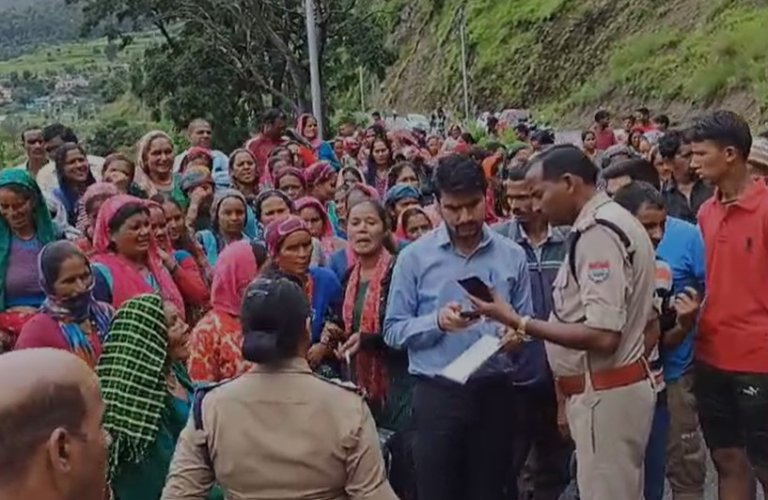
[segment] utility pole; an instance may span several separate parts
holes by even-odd
[[[360,109],[363,114],[366,110],[365,103],[364,78],[363,67],[359,65],[359,80],[360,98],[360,102],[361,108]]]
[[[311,91],[313,114],[317,120],[318,130],[318,137],[323,138],[323,133],[322,94],[320,78],[319,63],[319,57],[317,39],[317,28],[315,16],[315,9],[314,0],[305,0],[306,22],[306,26],[310,66]]]
[[[467,59],[465,33],[466,29],[465,25],[466,21],[465,13],[462,8],[460,23],[461,58],[462,62],[463,85],[464,103],[465,120],[469,120],[469,101],[468,78]]]

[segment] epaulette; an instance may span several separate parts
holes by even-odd
[[[348,381],[343,381],[337,378],[329,378],[313,372],[313,376],[325,382],[326,382],[363,397],[365,396],[364,390],[356,385],[352,382]]]

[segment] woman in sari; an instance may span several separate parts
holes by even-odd
[[[211,267],[215,265],[221,251],[230,243],[244,239],[250,239],[244,233],[245,223],[248,205],[245,198],[240,192],[233,189],[223,189],[216,193],[211,209],[212,229],[197,232],[196,237],[203,249]]]
[[[78,231],[83,235],[75,241],[76,244],[81,251],[89,256],[93,251],[93,231],[98,213],[104,202],[108,199],[119,194],[118,188],[113,184],[106,182],[98,182],[88,187],[79,202],[80,206],[77,227]]]
[[[394,164],[394,156],[390,141],[385,137],[377,137],[372,144],[369,157],[367,162],[366,179],[366,183],[371,186],[375,187],[380,197],[383,197],[387,190],[388,176],[389,170]]]
[[[250,282],[254,279],[267,257],[263,246],[246,241],[238,241],[228,246],[221,254],[213,272],[213,282],[211,290],[211,308],[193,329],[190,338],[190,355],[187,364],[191,378],[196,382],[218,382],[239,376],[252,365],[243,359],[242,348],[243,338],[239,315],[244,292]]]
[[[105,405],[103,425],[112,437],[108,463],[109,481],[115,500],[159,500],[161,495],[179,434],[188,421],[193,387],[184,365],[188,353],[187,342],[188,327],[176,309],[156,295],[146,294],[131,298],[116,313],[96,369]]]
[[[265,228],[275,220],[287,218],[294,210],[294,205],[292,200],[282,192],[277,190],[267,190],[260,193],[255,202],[255,215],[259,225],[260,240],[264,239]]]
[[[318,124],[316,118],[310,114],[303,114],[299,116],[296,126],[296,130],[299,135],[311,145],[318,160],[329,162],[337,171],[340,167],[339,159],[335,153],[333,147],[327,142],[322,140],[318,132]]]
[[[151,228],[157,243],[157,252],[167,269],[175,269],[172,276],[182,296],[189,319],[196,322],[202,315],[202,311],[207,307],[209,300],[208,285],[194,259],[188,259],[178,260],[169,236],[167,219],[162,205],[156,201],[148,201],[147,205],[149,209]]]
[[[255,216],[254,205],[259,193],[259,179],[256,161],[248,149],[241,148],[232,152],[229,158],[229,172],[232,188],[240,192],[245,197],[247,204],[246,222],[244,232],[249,238],[256,238],[259,236],[258,223]]]
[[[337,175],[335,170],[327,162],[318,162],[306,169],[305,174],[309,196],[313,197],[321,203],[327,213],[332,225],[332,229],[337,235],[338,221],[338,217],[334,200],[334,196],[336,191]]]
[[[186,208],[188,204],[188,200],[181,190],[180,184],[181,176],[173,172],[174,156],[174,148],[172,140],[164,131],[151,131],[141,138],[137,148],[138,153],[137,164],[139,168],[136,173],[138,178],[137,182],[150,197],[156,194],[168,194]]]
[[[14,349],[49,347],[68,351],[79,357],[91,367],[95,367],[100,355],[114,311],[108,304],[96,301],[93,296],[93,291],[95,282],[92,269],[87,258],[71,241],[56,241],[45,246],[39,256],[38,271],[42,287],[46,297],[39,312],[32,317],[24,326]]]
[[[195,232],[206,230],[210,230],[212,225],[211,210],[215,186],[213,178],[209,169],[198,165],[194,165],[189,167],[181,176],[179,186],[183,194],[189,201],[186,211],[186,215],[185,220],[188,227]]]
[[[175,256],[179,263],[186,259],[193,259],[197,266],[200,273],[208,283],[211,274],[209,264],[202,248],[193,237],[191,232],[185,222],[185,215],[183,209],[176,200],[167,195],[155,195],[150,199],[162,205],[166,217],[168,237]]]
[[[357,138],[352,136],[343,138],[344,154],[341,162],[342,168],[347,167],[359,168],[360,166],[359,157],[362,144]]]
[[[308,228],[301,218],[292,215],[287,218],[272,222],[266,229],[266,239],[270,262],[263,272],[266,277],[275,276],[288,277],[302,285],[313,308],[311,327],[312,346],[308,355],[308,361],[313,368],[321,370],[325,373],[338,375],[337,365],[332,348],[327,344],[321,342],[321,334],[328,328],[332,328],[330,320],[337,317],[342,296],[341,284],[331,270],[317,266],[311,266],[312,249],[313,249],[312,237]]]
[[[412,242],[416,240],[433,229],[434,225],[427,212],[422,207],[414,206],[404,210],[400,215],[397,226],[396,237],[399,242]]]
[[[56,150],[54,161],[58,183],[58,187],[53,190],[53,196],[59,201],[66,211],[67,223],[72,226],[77,225],[79,201],[88,187],[96,182],[92,172],[84,149],[76,143],[65,143]]]
[[[23,326],[36,312],[45,299],[45,295],[40,284],[37,269],[38,256],[44,246],[55,239],[55,228],[42,193],[34,180],[25,170],[15,169],[0,170],[0,341],[3,352],[12,349]]]
[[[337,177],[337,183],[335,187],[347,189],[357,184],[365,184],[365,177],[362,171],[355,167],[343,167]]]
[[[345,241],[338,237],[334,236],[334,229],[329,216],[323,204],[317,199],[310,197],[303,197],[296,201],[295,206],[296,212],[304,221],[307,225],[312,236],[319,241],[327,261],[334,252],[345,247]]]
[[[307,184],[304,171],[294,167],[287,167],[278,171],[275,176],[275,187],[287,195],[290,199],[294,201],[304,196],[306,192]]]
[[[385,197],[385,206],[391,222],[389,226],[393,227],[399,219],[403,211],[412,207],[419,206],[421,194],[419,190],[411,184],[397,184],[389,189]]]
[[[343,306],[343,316],[346,340],[339,350],[342,356],[354,356],[353,371],[356,382],[365,392],[378,426],[397,431],[403,429],[410,418],[410,404],[411,382],[407,372],[408,362],[406,353],[389,349],[383,341],[382,328],[392,270],[394,266],[394,255],[387,249],[391,236],[385,209],[376,201],[371,200],[361,202],[351,207],[348,216],[349,245],[357,257],[355,264],[350,269],[346,283]]]
[[[343,200],[337,201],[337,206],[343,208],[345,219],[346,219],[350,207],[362,201],[372,199],[378,199],[378,192],[370,186],[363,184],[355,184],[346,191]],[[340,282],[343,281],[349,268],[354,264],[356,257],[354,253],[347,244],[344,249],[335,251],[328,260],[328,266],[336,275]]]
[[[150,293],[157,293],[174,305],[184,317],[185,311],[183,298],[173,278],[173,274],[178,270],[178,265],[168,268],[161,258],[155,238],[151,228],[150,215],[146,201],[127,195],[120,195],[107,200],[101,207],[94,231],[94,267],[101,273],[108,284],[112,307],[118,308],[125,302],[139,295]]]

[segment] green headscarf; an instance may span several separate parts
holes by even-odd
[[[156,295],[144,294],[125,302],[115,315],[96,370],[100,380],[102,396],[106,404],[103,426],[111,435],[113,440],[109,455],[109,470],[111,479],[123,463],[140,463],[156,438],[162,414],[170,396],[166,387],[165,368],[168,357],[168,346],[167,329],[162,299]]]
[[[55,240],[54,225],[48,207],[41,190],[36,182],[25,169],[8,168],[0,171],[0,188],[11,186],[19,186],[33,194],[34,209],[33,213],[36,236],[43,246]],[[4,280],[6,274],[11,246],[12,234],[10,227],[4,219],[0,216],[0,279]],[[5,287],[0,285],[0,311],[5,310]]]

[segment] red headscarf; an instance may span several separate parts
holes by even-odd
[[[121,208],[128,204],[137,204],[147,207],[146,202],[138,198],[127,195],[119,195],[108,199],[100,209],[93,233],[93,243],[95,254],[91,259],[95,262],[100,263],[107,267],[112,275],[112,305],[117,308],[121,306],[124,302],[144,293],[156,293],[132,262],[110,249],[110,235],[109,224]],[[159,292],[162,297],[175,305],[181,316],[185,317],[185,309],[183,300],[178,288],[159,256],[157,243],[153,234],[150,230],[150,243],[147,258],[147,266],[159,286]]]
[[[250,241],[242,240],[229,244],[220,254],[213,270],[213,281],[211,289],[211,305],[213,309],[234,316],[239,316],[244,292],[247,286],[258,274],[258,265]]]

